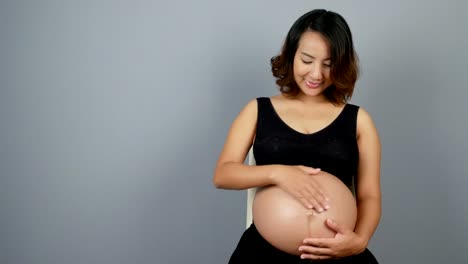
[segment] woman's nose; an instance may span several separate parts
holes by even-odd
[[[309,73],[309,76],[314,80],[321,80],[322,78],[322,67],[318,64],[313,64]]]

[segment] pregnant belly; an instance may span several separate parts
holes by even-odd
[[[279,249],[290,254],[300,255],[298,249],[304,238],[308,237],[321,238],[334,237],[335,232],[328,228],[325,223],[326,218],[332,218],[342,226],[353,230],[356,224],[357,212],[356,203],[354,197],[348,187],[340,180],[334,176],[325,172],[321,172],[320,174],[311,176],[315,178],[320,184],[324,192],[329,199],[330,209],[324,212],[314,215],[310,215],[311,210],[304,207],[301,203],[278,187],[274,186],[265,187],[257,190],[253,203],[253,216],[254,222],[259,232],[270,244]]]

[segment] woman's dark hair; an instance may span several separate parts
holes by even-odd
[[[293,25],[289,31],[284,43],[280,54],[271,58],[272,75],[276,78],[276,83],[280,88],[281,93],[288,96],[296,96],[300,90],[294,78],[293,67],[294,59],[302,34],[307,31],[318,32],[328,41],[331,54],[331,62],[330,77],[332,81],[332,85],[325,90],[324,94],[329,101],[335,104],[345,103],[351,98],[354,88],[354,86],[359,74],[358,59],[354,49],[351,32],[347,23],[342,16],[334,12],[321,9],[317,9],[309,12],[300,17]]]

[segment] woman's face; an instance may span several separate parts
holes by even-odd
[[[323,91],[332,84],[332,80],[330,78],[330,70],[331,64],[330,53],[330,49],[327,41],[320,33],[316,32],[306,31],[301,37],[294,59],[293,67],[295,80],[302,94],[308,96],[319,96],[323,97]]]

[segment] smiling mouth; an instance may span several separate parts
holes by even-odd
[[[307,86],[311,88],[316,88],[320,86],[321,84],[321,82],[311,82],[306,80],[306,82],[305,80]]]

